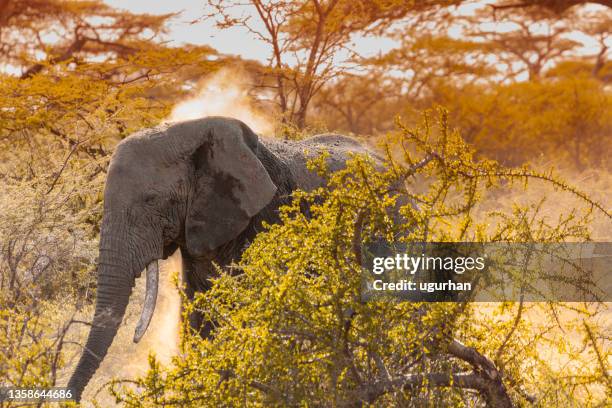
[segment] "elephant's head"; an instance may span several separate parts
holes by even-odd
[[[204,255],[233,239],[247,227],[251,218],[270,202],[275,195],[276,187],[256,154],[259,145],[257,137],[243,122],[226,118],[212,117],[180,123],[161,129],[147,131],[131,136],[119,144],[109,166],[104,198],[104,213],[100,236],[97,294],[93,323],[81,358],[68,384],[78,399],[108,351],[124,315],[135,280],[143,269],[147,269],[147,286],[143,311],[133,340],[138,341],[144,333],[152,316],[157,290],[158,260],[169,256],[180,243],[194,256]]]

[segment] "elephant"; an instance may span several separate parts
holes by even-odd
[[[124,316],[136,278],[146,269],[146,289],[143,310],[135,331],[134,341],[138,342],[144,334],[153,314],[156,299],[160,259],[166,259],[179,247],[183,261],[183,280],[189,297],[210,287],[209,278],[215,273],[214,264],[223,267],[239,260],[243,251],[263,228],[262,223],[279,223],[278,207],[290,203],[292,192],[297,189],[309,191],[323,185],[324,179],[307,169],[307,160],[325,151],[329,153],[327,160],[330,171],[342,169],[351,153],[367,154],[380,164],[381,158],[353,138],[332,134],[319,135],[300,141],[260,138],[242,121],[224,117],[207,117],[199,119],[163,125],[132,134],[118,144],[108,167],[104,195],[103,216],[101,224],[97,273],[97,293],[93,320],[85,346],[68,385],[77,401],[107,353]],[[210,334],[210,325],[193,315],[188,323],[199,328],[204,336]]]

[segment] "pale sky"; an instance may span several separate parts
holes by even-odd
[[[267,45],[261,41],[256,39],[246,29],[238,27],[222,30],[217,29],[213,20],[200,21],[192,24],[191,22],[198,19],[206,12],[206,0],[178,0],[153,2],[149,0],[103,0],[113,7],[126,9],[135,13],[162,14],[168,13],[181,12],[180,16],[173,19],[169,25],[169,33],[167,38],[172,44],[177,45],[188,43],[200,45],[209,45],[224,54],[238,55],[246,59],[252,59],[264,62],[270,53]],[[386,38],[359,38],[355,47],[362,55],[369,56],[388,51],[396,46],[396,42]],[[245,14],[249,11],[245,6]],[[259,21],[253,18],[254,22]]]
[[[221,52],[227,54],[238,55],[246,59],[255,59],[263,62],[269,54],[267,45],[256,39],[244,29],[238,27],[224,30],[217,29],[214,25],[214,21],[208,20],[192,24],[189,23],[206,13],[206,0],[175,0],[169,1],[133,0],[105,0],[105,2],[113,7],[127,9],[135,13],[162,14],[166,13],[181,12],[179,16],[173,19],[169,26],[169,33],[166,39],[176,46],[187,43],[202,45],[209,45]],[[384,53],[396,46],[396,42],[386,38],[362,38],[355,38],[355,49],[364,56],[372,56],[381,52]],[[584,44],[582,48],[576,51],[580,54],[594,54],[598,50],[596,41],[592,38],[576,33],[571,38]],[[475,9],[493,0],[481,0],[467,3],[460,6],[455,12],[456,14],[469,15]],[[500,23],[495,26],[495,30],[506,31],[514,29],[511,24]],[[454,27],[450,34],[459,37],[461,32],[458,27]],[[595,9],[600,6],[587,6]]]
[[[172,13],[181,13],[169,22],[168,33],[164,39],[174,46],[178,46],[188,43],[200,45],[209,45],[221,53],[240,56],[245,59],[251,59],[265,62],[269,55],[268,45],[257,39],[243,28],[238,27],[222,30],[215,27],[215,23],[212,19],[190,23],[198,19],[207,12],[207,0],[168,0],[162,1],[140,0],[104,0],[107,4],[119,9],[126,9],[135,13],[161,14]],[[363,56],[374,56],[380,53],[385,53],[398,46],[398,42],[390,38],[378,37],[361,37],[353,38],[352,48]],[[595,39],[578,32],[570,35],[571,39],[583,43],[583,46],[575,50],[580,55],[595,55],[599,50],[599,45]],[[455,9],[454,14],[469,15],[476,9],[495,0],[475,0],[465,3]],[[0,71],[17,74],[21,73],[21,68],[4,64],[0,66]],[[514,29],[512,24],[502,22],[495,24],[494,29],[501,32]],[[453,37],[458,38],[462,37],[462,31],[458,24],[451,27],[449,34]],[[611,12],[606,7],[595,5],[588,5],[585,9],[593,11]],[[335,64],[341,64],[348,54],[340,52],[335,56]],[[53,39],[58,34],[49,33],[45,35],[46,40]],[[609,37],[608,46],[612,50],[612,36]],[[248,14],[250,7],[243,7],[244,12]],[[253,15],[252,23],[258,22],[257,17]],[[41,50],[40,57],[44,59],[45,55]],[[287,58],[286,63],[293,64],[291,60]]]
[[[198,19],[205,13],[206,0],[168,0],[162,1],[140,0],[105,0],[105,3],[117,8],[123,8],[135,13],[161,14],[181,12],[181,15],[173,19],[169,26],[169,33],[168,38],[174,46],[189,43],[201,45],[209,45],[223,53],[243,56],[243,58],[260,60],[264,59],[267,52],[265,44],[254,40],[243,30],[233,28],[221,31],[214,27],[214,21],[204,21],[194,24],[188,22]]]

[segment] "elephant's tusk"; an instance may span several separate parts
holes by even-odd
[[[158,290],[159,274],[159,269],[158,260],[154,260],[147,266],[146,279],[146,290],[142,313],[139,321],[136,327],[133,342],[138,343],[145,333],[149,325],[153,315],[156,303]]]

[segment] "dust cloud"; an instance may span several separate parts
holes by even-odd
[[[252,98],[248,94],[247,74],[236,69],[222,69],[200,83],[195,96],[178,103],[174,108],[167,121],[172,122],[201,118],[207,116],[227,116],[242,120],[252,129],[259,134],[269,135],[274,131],[272,121],[263,114],[255,109]]]

